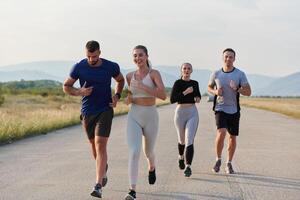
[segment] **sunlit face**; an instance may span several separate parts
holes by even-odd
[[[134,63],[138,66],[142,66],[146,65],[147,66],[148,55],[146,55],[146,53],[141,49],[134,49],[133,52],[133,59]]]
[[[235,62],[235,57],[234,53],[229,51],[225,51],[223,54],[223,61],[225,65],[226,63],[226,66],[233,66],[234,60]]]
[[[181,75],[185,77],[189,77],[191,74],[193,70],[192,71],[192,66],[190,64],[186,63],[182,65],[181,68]]]
[[[100,50],[97,50],[93,52],[88,52],[90,51],[86,50],[86,56],[89,64],[93,66],[94,65],[96,65],[99,60],[100,52]]]

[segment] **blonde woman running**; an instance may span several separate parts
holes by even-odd
[[[170,101],[173,103],[177,102],[177,106],[175,112],[174,121],[178,136],[179,166],[181,170],[185,169],[183,174],[187,177],[190,177],[192,173],[191,166],[193,158],[194,152],[194,147],[193,145],[195,136],[197,131],[198,125],[199,120],[198,111],[194,103],[200,103],[201,96],[199,88],[197,81],[190,79],[192,71],[192,65],[189,63],[184,63],[181,67],[181,78],[176,81],[172,89]],[[185,151],[185,156],[183,155]]]
[[[152,69],[148,60],[148,52],[145,46],[139,45],[133,49],[133,60],[137,67],[136,71],[131,72],[126,75],[126,79],[129,87],[129,93],[127,99],[127,104],[132,104],[128,114],[127,133],[127,138],[129,149],[129,180],[130,188],[128,193],[125,198],[127,200],[132,200],[136,199],[136,188],[138,176],[138,166],[142,141],[143,139],[143,149],[148,162],[149,173],[148,178],[149,184],[154,184],[156,180],[154,148],[158,132],[158,115],[155,104],[156,98],[165,100],[166,98],[165,88],[160,75],[159,71]]]

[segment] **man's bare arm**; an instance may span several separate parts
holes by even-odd
[[[236,91],[245,96],[250,96],[251,94],[251,88],[249,84],[246,85],[241,87]]]
[[[115,93],[117,93],[121,94],[125,83],[124,77],[123,76],[121,72],[117,77],[114,77],[114,78],[116,82],[115,89]]]
[[[66,79],[63,84],[63,91],[67,94],[74,96],[89,96],[92,92],[93,87],[90,87],[86,88],[85,85],[81,88],[75,88],[74,85],[75,81],[76,83],[76,79],[74,79],[70,77]]]

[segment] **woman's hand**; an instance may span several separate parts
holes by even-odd
[[[125,99],[125,104],[127,105],[131,104],[133,100],[131,91],[129,90],[128,89],[128,94],[126,98]]]
[[[189,94],[193,92],[193,87],[191,86],[192,87],[188,87],[184,92],[183,90],[183,94],[185,97],[188,93]]]
[[[142,81],[135,80],[131,80],[130,87],[138,88],[139,89],[144,90],[145,86]]]
[[[199,103],[201,99],[200,97],[195,97],[195,103]]]

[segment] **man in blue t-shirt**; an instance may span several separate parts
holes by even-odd
[[[221,157],[224,144],[225,137],[227,132],[229,133],[228,148],[228,152],[227,163],[225,169],[226,173],[230,174],[234,173],[231,161],[232,161],[235,152],[236,146],[236,138],[239,133],[239,122],[240,116],[239,95],[241,94],[247,96],[251,96],[251,89],[247,79],[245,73],[238,69],[233,66],[235,59],[235,51],[230,48],[223,50],[223,68],[212,73],[208,85],[208,92],[215,95],[214,104],[215,117],[217,129],[217,134],[215,142],[215,150],[217,155],[215,164],[212,170],[217,173],[220,169],[221,163]]]
[[[82,96],[82,100],[81,117],[83,129],[84,129],[91,144],[93,155],[96,161],[96,183],[91,194],[93,196],[101,198],[102,194],[102,190],[101,188],[105,186],[107,182],[106,171],[108,166],[107,163],[107,142],[110,134],[113,115],[113,110],[121,96],[124,85],[124,78],[117,63],[99,57],[101,53],[99,43],[96,41],[89,41],[86,45],[86,58],[75,64],[71,70],[70,77],[65,80],[63,86],[64,92],[70,95],[77,96]],[[112,97],[111,90],[111,78],[114,78],[116,82],[115,93]],[[74,84],[79,78],[80,88],[75,88]]]

